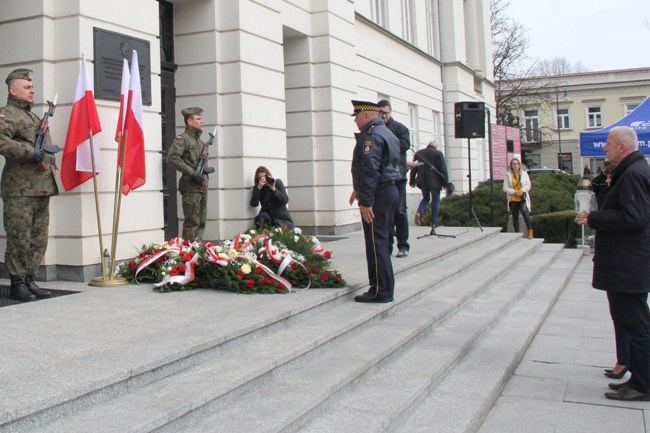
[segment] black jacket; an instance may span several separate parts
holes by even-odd
[[[410,131],[406,126],[399,122],[395,120],[391,117],[386,124],[387,128],[398,138],[400,145],[400,171],[401,179],[406,180],[407,164],[407,151],[411,148],[410,137]]]
[[[590,213],[588,219],[588,225],[596,230],[596,241],[594,258],[593,287],[602,290],[629,293],[648,293],[650,288],[650,167],[641,152],[637,151],[624,158],[612,172],[611,183],[601,209]]]
[[[373,204],[375,192],[378,185],[401,179],[399,164],[400,158],[399,141],[385,125],[382,119],[376,118],[367,123],[361,132],[356,134],[356,145],[354,149],[351,169],[354,191],[357,192],[359,205],[370,208]]]
[[[416,152],[414,157],[414,161],[423,163],[411,170],[410,177],[410,184],[420,187],[427,186],[431,189],[437,189],[439,190],[448,185],[448,171],[443,153],[431,146],[427,147]]]
[[[266,186],[261,190],[254,186],[253,189],[250,204],[253,208],[261,205],[260,211],[264,211],[270,215],[278,225],[285,226],[290,229],[294,229],[294,223],[290,213],[286,205],[289,200],[284,184],[280,179],[275,179],[275,185],[276,191],[274,192]]]

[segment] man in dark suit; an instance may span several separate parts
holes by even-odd
[[[410,249],[410,244],[408,243],[409,229],[406,200],[407,168],[407,152],[411,146],[409,129],[403,124],[392,118],[392,108],[388,100],[382,100],[377,103],[381,110],[382,118],[386,126],[395,136],[399,140],[400,148],[400,163],[399,168],[400,174],[400,178],[396,183],[399,193],[399,201],[394,220],[395,232],[398,250],[395,258],[402,258],[408,256]],[[392,250],[393,240],[391,236],[391,252]]]
[[[594,288],[606,291],[614,326],[622,328],[628,336],[630,349],[629,370],[632,374],[628,382],[609,384],[614,391],[605,393],[606,398],[627,401],[650,401],[650,312],[647,301],[650,284],[650,168],[644,156],[638,149],[638,139],[635,130],[625,125],[611,129],[604,149],[612,167],[610,186],[601,208],[595,211],[583,211],[584,218],[578,218],[576,222],[596,229],[596,239],[592,284]]]
[[[419,224],[421,216],[430,202],[432,203],[431,228],[434,229],[440,225],[438,219],[439,215],[440,199],[441,189],[449,184],[448,179],[448,173],[444,155],[437,148],[437,140],[431,140],[427,147],[416,152],[414,158],[414,169],[411,171],[409,184],[412,187],[418,186],[421,190],[422,198],[415,216],[416,224]]]

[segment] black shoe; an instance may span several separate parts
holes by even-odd
[[[25,279],[25,283],[29,291],[33,294],[39,299],[44,299],[51,298],[54,296],[51,291],[39,288],[34,281],[33,277],[27,276]]]
[[[37,299],[35,295],[30,292],[24,280],[19,279],[15,277],[11,278],[10,294],[11,298],[19,301],[26,302],[34,301]]]
[[[409,251],[405,249],[401,249],[396,255],[396,258],[404,258],[408,256],[409,255]]]
[[[630,382],[632,381],[630,380],[628,380],[628,381],[620,383],[612,383],[608,384],[608,387],[613,390],[617,391],[631,386]]]
[[[623,401],[650,401],[650,394],[640,392],[631,387],[626,387],[617,391],[609,392],[605,392],[605,397],[609,399]]]
[[[353,299],[357,302],[364,303],[386,303],[393,302],[394,299],[392,297],[388,298],[383,297],[379,297],[374,294],[367,292],[363,294],[357,296]]]
[[[613,371],[611,372],[605,371],[604,375],[610,378],[615,379],[620,379],[629,371],[628,367],[626,367],[618,373],[618,374]]]

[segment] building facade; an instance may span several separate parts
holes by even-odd
[[[593,173],[602,165],[602,161],[590,158],[581,158],[579,145],[580,141],[580,133],[603,128],[621,119],[641,104],[650,94],[650,68],[627,69],[567,74],[563,75],[529,78],[536,83],[539,96],[532,101],[522,102],[516,115],[519,119],[522,135],[522,145],[528,150],[527,159],[532,167],[560,168],[571,173],[580,174],[585,171],[585,166]]]
[[[351,99],[391,100],[394,118],[410,128],[414,148],[422,148],[433,138],[438,138],[447,157],[452,179],[460,193],[468,188],[465,179],[470,166],[474,184],[489,177],[487,139],[454,140],[454,102],[478,101],[493,109],[494,101],[488,0],[347,0],[325,1],[281,0],[114,0],[108,3],[91,0],[27,0],[19,2],[4,1],[0,11],[0,76],[18,67],[33,68],[36,93],[35,113],[40,113],[55,92],[60,96],[57,111],[50,124],[53,141],[63,146],[82,52],[87,55],[87,67],[95,82],[96,100],[103,131],[94,138],[100,141],[104,172],[97,177],[104,245],[109,245],[112,231],[119,232],[116,254],[118,261],[132,256],[137,247],[177,236],[183,217],[176,185],[178,176],[166,163],[166,153],[176,134],[183,130],[182,107],[197,106],[204,108],[204,136],[218,125],[216,145],[211,148],[210,165],[217,169],[210,179],[206,239],[227,239],[250,227],[257,210],[248,206],[256,166],[263,165],[286,184],[290,199],[289,207],[297,226],[315,234],[336,234],[360,229],[359,210],[347,204],[351,189],[350,164],[356,127],[351,117]],[[102,97],[97,88],[99,68],[108,58],[106,47],[98,46],[96,34],[104,32],[141,41],[148,48],[149,72],[141,81],[150,83],[150,102],[143,105],[147,176],[146,184],[122,198],[118,224],[113,217],[117,147],[113,139],[120,102]],[[100,260],[99,237],[93,183],[88,182],[51,200],[50,240],[41,277],[87,281],[98,274]],[[4,253],[4,238],[0,240],[0,259]],[[7,90],[3,87],[0,96],[4,101]]]

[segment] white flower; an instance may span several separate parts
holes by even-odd
[[[227,254],[228,254],[228,256],[232,258],[233,257],[234,257],[239,253],[236,250],[232,249],[230,249]]]
[[[294,241],[297,242],[299,241],[299,236],[294,236]]]
[[[243,264],[240,269],[245,274],[249,274],[251,272],[251,268],[249,264]]]
[[[293,231],[294,231],[294,233],[298,235],[302,234],[302,230],[300,228],[296,227],[295,227]]]

